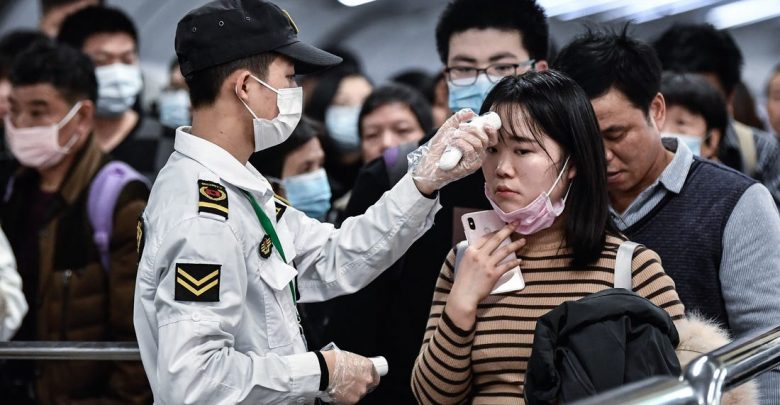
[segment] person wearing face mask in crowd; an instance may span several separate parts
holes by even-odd
[[[339,219],[338,223],[351,216],[359,215],[380,198],[382,193],[393,186],[398,179],[406,172],[407,166],[406,154],[417,147],[418,143],[432,130],[432,117],[430,105],[418,91],[401,84],[390,84],[378,88],[366,99],[360,111],[358,125],[360,131],[362,158],[366,165],[379,158],[383,158],[386,165],[392,169],[378,177],[373,177],[374,171],[364,172],[365,168],[361,168],[359,175],[361,181],[356,183],[352,197]],[[404,150],[400,145],[406,145]]]
[[[360,175],[363,180],[356,184],[346,209],[340,212],[335,224],[340,224],[347,218],[362,214],[372,205],[407,172],[406,154],[416,149],[418,143],[431,129],[431,113],[430,106],[419,92],[404,85],[391,84],[377,88],[365,101],[360,111],[358,123],[360,130],[362,157],[365,163],[377,159],[396,159],[392,173],[383,173],[381,177],[365,175],[361,169]],[[354,350],[373,352],[383,344],[372,340],[361,340],[362,333],[355,334],[350,332],[355,321],[377,306],[392,305],[392,300],[376,299],[388,291],[387,281],[398,277],[392,269],[383,274],[367,288],[354,294],[337,298],[321,304],[309,305],[306,309],[312,334],[311,340],[316,341],[320,339],[339,341]],[[395,155],[382,156],[387,149],[393,151]],[[392,334],[377,333],[389,338]],[[399,151],[403,143],[405,152]]]
[[[364,164],[381,157],[386,150],[405,143],[412,143],[417,144],[432,128],[431,106],[417,90],[400,84],[390,84],[379,88],[372,93],[363,104],[359,112],[358,120],[361,154]]]
[[[742,53],[731,34],[726,30],[720,30],[710,24],[675,24],[662,33],[653,45],[664,70],[701,74],[720,92],[729,107],[729,124],[721,140],[718,154],[720,162],[761,182],[773,196],[776,205],[780,206],[780,142],[770,134],[762,130],[737,121],[734,116],[733,106],[739,85],[744,61]]]
[[[93,65],[85,55],[66,45],[45,41],[34,45],[18,57],[11,75],[10,113],[5,118],[6,136],[10,150],[22,166],[9,182],[0,212],[4,232],[9,236],[30,309],[14,339],[22,341],[58,341],[62,340],[113,341],[135,340],[131,314],[126,310],[131,301],[136,269],[135,220],[144,208],[149,188],[137,172],[114,191],[115,201],[110,202],[91,193],[109,167],[118,167],[100,149],[92,132],[98,88]],[[43,362],[18,361],[6,363],[0,370],[0,390],[9,404],[50,404],[77,401],[145,403],[151,398],[140,362],[103,362],[65,361]],[[100,210],[105,226],[100,242],[93,219]],[[113,203],[113,210],[103,209]]]
[[[4,190],[9,178],[18,166],[18,162],[14,159],[8,148],[5,140],[3,119],[7,114],[10,107],[8,99],[10,95],[11,89],[10,73],[17,56],[35,42],[48,38],[39,31],[25,30],[17,30],[4,35],[0,40],[0,190]]]
[[[660,91],[662,66],[652,46],[629,36],[627,27],[620,32],[590,31],[578,37],[562,49],[553,66],[575,80],[590,98],[599,123],[607,158],[606,166],[611,217],[623,234],[657,252],[662,259],[665,269],[674,281],[681,300],[689,310],[698,312],[722,325],[737,339],[780,324],[780,267],[780,219],[770,191],[762,184],[723,165],[693,156],[686,144],[675,139],[661,138],[660,129],[668,117],[664,95]],[[771,370],[757,377],[764,403],[780,403],[780,370]]]
[[[572,80],[556,72],[533,73],[506,78],[489,92],[482,108],[497,112],[502,122],[498,143],[488,149],[482,168],[485,180],[483,193],[496,215],[507,225],[499,231],[470,242],[456,268],[454,250],[449,254],[439,276],[423,344],[413,372],[412,389],[419,404],[459,404],[467,397],[472,404],[515,403],[523,397],[527,359],[531,354],[536,319],[566,301],[575,300],[612,286],[615,251],[624,240],[610,220],[604,154],[595,115],[586,95]],[[672,280],[665,274],[656,253],[641,247],[631,261],[632,281],[636,293],[664,309],[673,320],[683,319],[684,309],[677,296]],[[519,291],[490,295],[500,275],[521,264],[525,287]],[[498,245],[508,237],[513,241],[503,248]],[[515,254],[514,259],[501,263],[507,254]]]
[[[475,115],[463,110],[448,120],[429,146],[420,150],[420,163],[364,215],[345,221],[339,229],[320,222],[274,196],[270,183],[247,161],[252,154],[286,142],[301,118],[303,97],[294,77],[338,64],[341,58],[299,41],[294,18],[271,2],[252,0],[216,0],[189,12],[177,24],[175,48],[192,100],[192,126],[177,129],[174,152],[157,177],[147,207],[138,223],[140,256],[135,294],[134,316],[141,357],[157,403],[312,403],[319,398],[342,404],[354,404],[380,381],[377,371],[367,358],[340,349],[324,350],[308,346],[302,336],[297,304],[321,301],[360,290],[396,260],[431,225],[438,207],[438,189],[478,169],[486,147],[497,134],[458,126]],[[464,150],[464,161],[449,172],[438,169],[438,162],[449,142]]]
[[[491,208],[483,196],[484,179],[480,171],[443,187],[441,194],[442,206],[431,229],[410,247],[409,251],[384,274],[369,286],[367,292],[341,299],[350,310],[339,315],[348,326],[361,322],[362,327],[348,335],[344,346],[365,355],[385,355],[393,366],[393,371],[377,389],[366,397],[362,403],[371,404],[415,403],[409,382],[429,313],[430,304],[438,275],[437,271],[453,244],[465,238],[461,223],[461,214]],[[546,70],[549,35],[544,10],[533,0],[456,0],[449,3],[441,15],[436,30],[436,42],[441,62],[446,66],[444,75],[450,91],[449,106],[453,112],[464,106],[478,109],[487,91],[478,83],[499,81],[502,75],[518,75],[533,70]],[[380,196],[393,185],[375,180],[388,178],[389,168],[384,159],[377,159],[362,168],[355,187],[361,194]],[[451,84],[458,78],[460,86]],[[427,136],[420,143],[428,142]],[[479,88],[471,88],[471,82]]]
[[[170,65],[168,86],[162,90],[156,102],[152,108],[156,110],[159,121],[162,126],[162,133],[157,146],[156,167],[162,167],[165,163],[174,149],[174,141],[176,129],[182,126],[187,126],[191,124],[191,108],[188,88],[180,69],[178,59],[174,59]]]
[[[666,72],[662,76],[660,93],[664,96],[667,109],[667,117],[662,129],[662,136],[672,136],[676,137],[686,144],[695,156],[717,161],[717,154],[721,139],[728,125],[728,114],[725,102],[720,93],[704,78],[695,74],[685,74]]]
[[[102,151],[121,161],[125,162],[149,178],[154,178],[158,170],[157,148],[162,128],[159,123],[141,108],[140,97],[143,86],[143,82],[138,53],[138,37],[135,25],[127,15],[118,9],[107,7],[87,7],[67,17],[63,23],[58,36],[58,40],[79,49],[91,58],[96,67],[95,71],[99,86],[94,135]]]
[[[325,155],[319,139],[325,134],[319,123],[303,116],[300,122],[287,140],[279,145],[254,153],[248,161],[271,183],[275,193],[288,201],[289,205],[301,211],[311,218],[324,221],[330,209],[331,199],[330,185],[324,167]]]
[[[158,98],[156,106],[158,110],[159,119],[165,130],[164,134],[173,136],[177,128],[181,126],[187,126],[191,124],[191,109],[188,88],[185,80],[181,73],[180,67],[177,59],[174,59],[170,65],[168,86],[162,90]]]
[[[361,106],[372,90],[373,86],[363,74],[358,64],[350,64],[343,67],[339,66],[321,75],[312,91],[312,95],[305,109],[307,116],[324,123],[326,131],[323,147],[326,154],[325,168],[331,179],[334,201],[334,207],[338,212],[343,211],[347,204],[359,169],[362,165],[358,124],[358,117]]]

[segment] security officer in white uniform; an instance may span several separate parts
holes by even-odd
[[[462,112],[450,119],[429,144],[417,151],[415,168],[364,215],[346,220],[341,229],[313,220],[275,197],[269,183],[247,162],[251,153],[282,143],[295,128],[302,111],[302,93],[292,76],[337,64],[340,58],[298,41],[296,25],[286,11],[261,0],[217,0],[190,12],[178,23],[175,45],[180,65],[190,88],[193,110],[193,125],[177,129],[174,152],[158,176],[139,226],[139,265],[135,295],[134,321],[143,363],[157,404],[263,404],[312,403],[318,398],[345,404],[355,403],[380,380],[369,359],[343,351],[306,351],[295,303],[321,301],[360,290],[400,257],[409,246],[430,227],[438,207],[437,189],[480,168],[484,149],[496,135],[457,127],[474,113]],[[436,165],[446,145],[453,143],[466,153],[460,165],[443,173]]]

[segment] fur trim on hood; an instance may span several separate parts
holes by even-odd
[[[719,327],[717,323],[711,322],[700,314],[687,314],[685,318],[675,322],[680,339],[676,352],[678,358],[683,369],[693,360],[702,355],[732,342],[726,330]],[[752,380],[722,394],[721,405],[744,405],[757,404],[759,396],[757,383]]]

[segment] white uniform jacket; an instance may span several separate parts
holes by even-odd
[[[22,288],[22,280],[17,270],[16,264],[12,249],[4,233],[0,229],[0,302],[0,335],[0,341],[7,341],[11,339],[21,325],[22,321],[28,310],[28,305],[24,296]]]
[[[146,210],[139,222],[139,264],[135,294],[134,322],[143,362],[157,404],[310,403],[319,395],[320,368],[316,356],[307,350],[300,332],[290,282],[296,278],[302,302],[317,302],[356,291],[368,284],[395,261],[432,225],[439,201],[422,196],[408,175],[363,215],[346,220],[339,230],[313,219],[275,199],[269,183],[249,164],[244,166],[226,151],[204,139],[188,134],[185,126],[176,133],[175,150],[155,181]],[[286,264],[271,244],[243,190],[250,192],[272,221],[286,256]]]

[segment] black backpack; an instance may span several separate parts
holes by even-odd
[[[659,375],[680,376],[681,368],[674,350],[679,342],[677,330],[668,314],[645,298],[623,288],[613,288],[589,295],[577,301],[565,302],[538,320],[536,327],[532,351],[525,379],[525,398],[527,404],[549,404],[551,400],[565,403],[588,397],[626,384]]]

